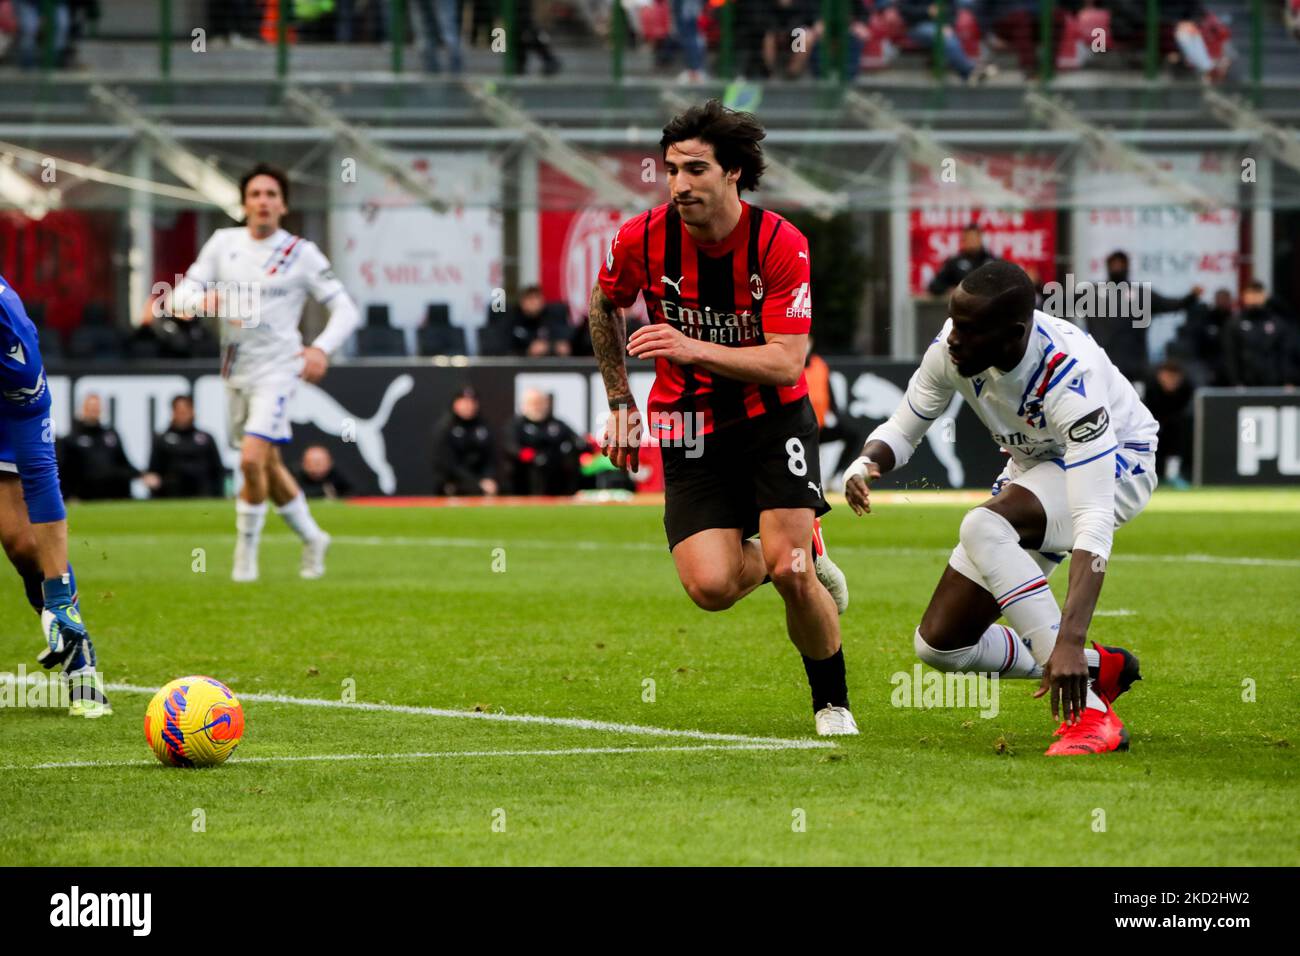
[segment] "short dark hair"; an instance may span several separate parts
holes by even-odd
[[[1105,261],[1108,263],[1116,259],[1122,260],[1127,265],[1129,262],[1129,256],[1124,250],[1114,250],[1107,256]]]
[[[280,168],[267,163],[259,163],[241,177],[239,183],[241,195],[241,202],[246,201],[246,189],[251,180],[258,176],[264,175],[273,178],[278,184],[282,194],[283,200],[287,206],[289,199],[289,182],[287,174]]]
[[[969,232],[982,233],[981,227],[977,224],[972,222],[963,227],[962,232],[964,233]]]
[[[762,153],[761,141],[765,138],[765,130],[753,114],[729,109],[716,98],[699,105],[692,106],[676,116],[664,126],[660,142],[661,154],[666,157],[666,150],[670,145],[692,139],[698,139],[712,146],[719,165],[727,172],[738,168],[741,172],[737,184],[738,192],[756,189],[766,168]]]
[[[1266,292],[1266,286],[1261,280],[1255,279],[1247,284],[1247,288],[1249,291],[1260,292]]]
[[[171,402],[171,406],[174,410],[179,402],[183,402],[188,403],[192,408],[194,404],[193,397],[188,394],[179,394],[174,396]]]
[[[981,314],[1003,324],[1031,321],[1036,302],[1036,290],[1028,274],[1019,266],[1006,260],[992,260],[970,272],[960,284],[960,288],[970,296],[985,300],[980,310]]]

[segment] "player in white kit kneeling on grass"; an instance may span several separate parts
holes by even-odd
[[[1048,755],[1094,754],[1127,749],[1129,735],[1112,704],[1140,677],[1137,658],[1130,651],[1086,640],[1111,551],[1113,531],[1143,510],[1156,486],[1155,453],[1158,425],[1133,388],[1091,337],[1070,323],[1035,310],[1035,288],[1023,269],[997,260],[971,272],[952,295],[949,319],[927,350],[896,412],[869,436],[861,457],[845,472],[845,495],[856,514],[869,511],[869,482],[906,463],[932,423],[946,410],[954,394],[959,392],[1010,458],[989,499],[965,515],[957,543],[913,638],[918,657],[940,670],[986,672],[1042,681],[1036,696],[1049,695],[1054,716],[1064,716]],[[1065,609],[1061,610],[1046,579],[1067,555],[1072,556]],[[1004,614],[1011,627],[996,623]]]
[[[328,370],[329,356],[345,343],[359,324],[359,311],[316,245],[279,227],[287,211],[289,179],[281,170],[261,163],[240,180],[246,225],[216,230],[173,294],[172,309],[176,317],[219,316],[223,349],[222,374],[227,386],[229,438],[240,453],[241,487],[236,501],[237,533],[232,579],[240,583],[258,579],[258,550],[269,499],[303,543],[300,577],[311,579],[322,577],[330,538],[314,521],[300,487],[283,461],[279,448],[291,439],[289,408],[299,381],[319,382]],[[299,326],[308,294],[330,310],[328,324],[311,345],[304,347]]]

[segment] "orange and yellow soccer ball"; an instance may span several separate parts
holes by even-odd
[[[172,681],[158,691],[147,708],[144,723],[145,737],[156,756],[166,765],[184,767],[207,767],[223,763],[238,746],[244,732],[244,716],[242,706],[231,690],[222,682],[206,676],[191,676]]]

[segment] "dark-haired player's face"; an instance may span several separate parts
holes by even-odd
[[[968,378],[983,372],[1005,357],[1011,344],[1023,335],[1024,326],[1017,322],[1006,322],[987,314],[985,299],[969,295],[959,286],[952,295],[950,301],[950,315],[952,326],[947,341],[950,359],[955,365],[959,375]]]
[[[268,235],[279,228],[280,220],[288,212],[279,184],[274,177],[267,175],[259,175],[252,178],[245,187],[243,203],[246,223],[254,230]]]
[[[704,225],[720,214],[729,195],[735,190],[741,170],[724,171],[716,159],[712,146],[695,138],[669,145],[665,154],[665,166],[669,181],[670,197],[683,221],[690,225]]]

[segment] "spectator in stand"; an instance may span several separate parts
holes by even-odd
[[[490,429],[481,417],[479,401],[473,388],[465,387],[453,398],[450,410],[436,426],[433,441],[434,494],[454,496],[498,495],[496,444]]]
[[[193,401],[190,396],[180,395],[172,400],[172,420],[167,430],[154,438],[148,470],[142,477],[153,497],[183,498],[198,497],[224,497],[227,471],[222,462],[217,445],[212,435],[196,428]]]
[[[975,7],[982,33],[995,45],[1009,48],[1016,56],[1021,70],[1027,79],[1037,79],[1041,63],[1041,51],[1042,21],[1040,0],[984,0]],[[1067,14],[1078,11],[1083,4],[1077,0],[1058,0],[1054,7],[1052,37],[1058,40],[1064,35]]]
[[[31,70],[41,64],[43,42],[48,34],[42,31],[53,31],[51,40],[55,67],[63,66],[68,53],[71,21],[71,7],[68,0],[56,0],[49,4],[52,21],[44,21],[44,0],[14,0],[18,26],[18,55],[20,69]]]
[[[1227,323],[1222,336],[1226,381],[1229,386],[1272,387],[1297,384],[1300,379],[1300,346],[1296,329],[1271,306],[1263,282],[1253,281],[1246,288],[1241,297],[1241,312]]]
[[[754,13],[765,21],[762,44],[764,76],[778,75],[786,79],[797,79],[805,73],[819,32],[817,10],[813,0],[767,0],[760,12]]]
[[[1191,447],[1191,409],[1194,390],[1181,365],[1176,360],[1166,360],[1157,367],[1154,374],[1146,384],[1143,401],[1159,424],[1159,439],[1156,452],[1157,477],[1181,490],[1189,486],[1184,476],[1191,471],[1190,453]]]
[[[940,27],[938,20],[939,10],[938,5],[930,0],[890,0],[906,24],[909,40],[926,48],[933,46],[937,31],[942,31],[942,44],[947,64],[964,81],[971,83],[981,82],[989,73],[988,67],[978,64],[970,58],[952,27],[953,4],[947,4],[946,22]],[[973,7],[973,0],[958,0],[957,6]]]
[[[564,303],[547,303],[540,288],[536,286],[531,286],[523,290],[519,302],[514,308],[511,322],[514,354],[522,356],[569,356],[572,352],[571,343],[572,329],[565,315]]]
[[[511,423],[507,455],[512,467],[512,484],[514,493],[522,495],[572,495],[577,491],[579,483],[579,456],[587,445],[569,426],[553,416],[551,398],[537,389],[528,389],[522,396],[520,413]]]
[[[1225,380],[1223,357],[1223,332],[1234,313],[1234,301],[1231,292],[1224,287],[1215,292],[1212,306],[1189,309],[1187,320],[1178,331],[1176,340],[1171,344],[1169,354],[1181,358],[1187,367],[1188,376],[1200,385],[1221,385]]]
[[[249,46],[259,41],[262,17],[261,6],[256,0],[212,0],[208,5],[207,17],[209,32],[214,40],[224,40],[232,46]]]
[[[708,79],[705,65],[705,43],[699,27],[699,19],[702,13],[703,5],[702,0],[671,0],[674,36],[676,44],[682,52],[684,68],[678,78],[679,82],[698,83]]]
[[[147,303],[139,324],[128,339],[128,352],[132,352],[131,343],[150,344],[156,348],[159,357],[180,359],[217,357],[220,353],[219,342],[211,327],[211,321],[198,318],[186,321],[177,321],[166,310],[166,296],[152,296]]]
[[[335,40],[340,43],[351,43],[356,36],[371,42],[384,42],[388,35],[387,13],[390,0],[337,0],[335,19]]]
[[[353,485],[337,467],[329,450],[322,445],[312,445],[305,449],[295,473],[295,477],[307,498],[318,499],[322,498],[334,500],[345,498],[352,494]]]
[[[63,494],[66,499],[119,499],[131,497],[131,483],[139,474],[125,456],[119,435],[114,429],[101,423],[102,405],[99,394],[89,393],[84,398],[80,415],[68,434],[58,445],[58,465]]]
[[[1203,4],[1194,0],[1162,0],[1159,6],[1162,31],[1172,31],[1173,40],[1180,52],[1182,61],[1205,83],[1219,82],[1226,74],[1229,64],[1227,58],[1217,64],[1210,53],[1200,25],[1208,13]]]
[[[970,272],[982,265],[997,258],[984,247],[981,232],[977,225],[971,224],[961,231],[959,252],[946,260],[929,284],[928,290],[931,295],[944,296],[959,285]]]
[[[442,69],[438,48],[440,44],[446,48],[449,62],[449,69],[452,74],[460,74],[463,69],[462,47],[460,33],[460,0],[414,0],[414,6],[421,19],[423,34],[423,61],[425,73],[440,73]]]
[[[519,56],[518,65],[520,74],[527,74],[529,55],[537,55],[542,60],[544,76],[554,75],[562,70],[562,63],[554,54],[548,34],[537,25],[532,2],[528,0],[516,0],[514,8]]]
[[[1149,365],[1146,322],[1137,322],[1131,316],[1137,313],[1134,308],[1129,310],[1130,316],[1099,317],[1089,320],[1087,330],[1105,351],[1114,365],[1132,382],[1141,382],[1146,379]],[[1122,250],[1116,250],[1106,259],[1107,281],[1127,289],[1131,301],[1137,302],[1140,290],[1129,279],[1129,256]],[[1179,299],[1167,297],[1155,291],[1150,293],[1150,315],[1143,317],[1148,320],[1154,315],[1195,308],[1203,289],[1195,285],[1189,294]]]

